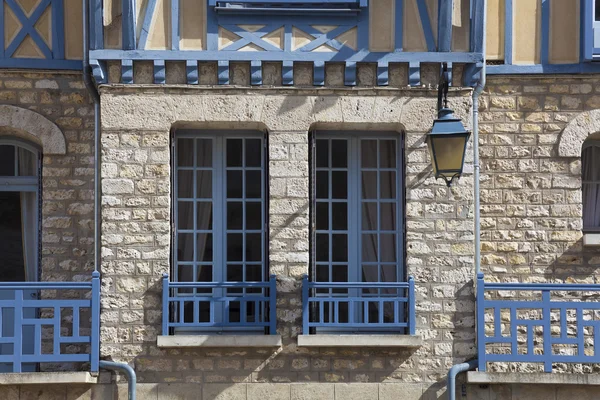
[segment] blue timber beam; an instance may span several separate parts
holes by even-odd
[[[451,52],[452,32],[452,24],[453,4],[453,0],[444,0],[439,3],[438,37],[438,51],[443,52]]]
[[[134,0],[122,0],[122,20],[123,24],[122,31],[122,39],[123,49],[128,50],[134,50],[136,47],[136,18],[135,11]]]

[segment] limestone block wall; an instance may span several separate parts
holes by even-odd
[[[328,384],[315,391],[326,398],[334,393],[347,393],[346,400],[359,393],[378,396],[383,389],[396,397],[401,390],[414,389],[415,398],[443,393],[443,380],[450,365],[475,355],[472,280],[472,155],[468,157],[467,174],[452,191],[433,178],[424,139],[435,116],[436,93],[426,90],[374,90],[363,92],[352,90],[253,90],[168,87],[158,88],[112,86],[102,87],[102,272],[103,276],[101,357],[126,362],[135,366],[140,381],[159,391],[170,382],[171,391],[199,383],[207,399],[229,391],[238,395],[223,398],[289,398],[302,382]],[[162,350],[155,347],[162,313],[160,277],[170,269],[170,130],[180,126],[216,129],[267,129],[269,136],[270,198],[270,272],[278,275],[277,331],[284,337],[281,349],[208,349]],[[308,132],[316,127],[320,129],[360,129],[404,132],[406,168],[407,271],[417,281],[417,330],[425,344],[414,352],[394,349],[380,350],[365,348],[333,349],[305,349],[295,345],[301,326],[300,276],[308,272]],[[454,90],[450,104],[465,121],[470,121],[471,103],[470,90]],[[347,383],[366,384],[359,392],[351,387]]]

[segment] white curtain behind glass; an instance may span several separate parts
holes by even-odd
[[[583,199],[583,227],[589,229],[600,229],[600,175],[599,171],[600,167],[600,142],[597,147],[595,144],[585,148],[582,153],[582,176],[583,184],[582,189]]]

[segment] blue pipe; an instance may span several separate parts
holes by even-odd
[[[99,363],[100,368],[116,371],[120,371],[124,372],[127,377],[128,381],[128,400],[136,400],[136,373],[132,367],[125,363],[121,363],[101,360]]]
[[[460,373],[475,369],[478,365],[478,360],[472,360],[459,364],[452,366],[448,373],[447,382],[448,400],[456,400],[456,376]]]

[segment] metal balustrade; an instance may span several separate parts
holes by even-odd
[[[38,363],[90,363],[90,372],[98,372],[99,367],[100,319],[100,280],[98,272],[93,272],[91,282],[0,282],[0,362],[3,372],[21,372],[25,369],[35,371]],[[85,298],[72,298],[75,293],[84,291],[91,294]],[[50,298],[40,298],[45,293],[51,294]]]
[[[192,331],[213,331],[217,330],[250,331],[268,327],[270,335],[276,334],[276,275],[271,275],[269,281],[263,282],[170,282],[169,277],[166,273],[163,277],[163,310],[162,329],[163,335],[172,334],[171,328]]]
[[[544,363],[544,372],[552,372],[552,363],[600,363],[600,355],[597,351],[600,347],[600,285],[590,284],[538,284],[516,283],[489,283],[484,281],[483,274],[479,274],[477,280],[477,332],[479,371],[486,371],[487,362],[503,362]]]
[[[308,276],[304,276],[302,292],[303,312],[303,334],[309,334],[311,328],[334,330],[354,330],[396,332],[403,330],[410,335],[415,335],[416,320],[414,279],[410,277],[407,282],[310,282]]]

